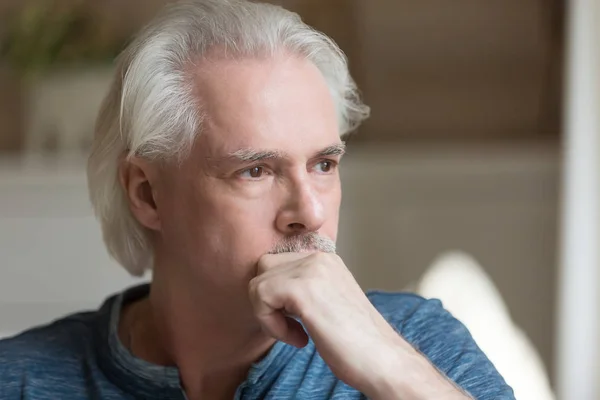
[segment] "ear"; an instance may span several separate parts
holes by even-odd
[[[131,212],[139,223],[146,228],[157,231],[160,230],[160,220],[156,205],[155,196],[156,192],[152,185],[154,181],[153,178],[157,175],[155,171],[156,167],[147,161],[137,157],[123,157],[119,165],[119,178],[121,185],[125,192]]]

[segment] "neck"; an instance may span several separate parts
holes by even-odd
[[[188,398],[233,398],[235,391],[245,378],[251,365],[263,356],[276,341],[263,333],[245,304],[237,304],[228,296],[218,297],[203,288],[197,288],[193,291],[179,290],[163,287],[156,281],[152,283],[149,297],[133,304],[123,312],[123,321],[120,327],[121,338],[134,355],[149,362],[161,365],[174,365],[178,367],[182,383]]]

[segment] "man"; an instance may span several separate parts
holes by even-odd
[[[115,82],[100,112],[88,172],[90,193],[110,254],[134,275],[153,267],[153,282],[112,297],[97,312],[77,314],[0,343],[0,398],[5,399],[330,399],[513,399],[513,394],[463,326],[435,302],[412,295],[375,292],[365,295],[335,251],[341,193],[338,166],[345,150],[341,137],[357,126],[369,112],[360,101],[342,53],[330,39],[304,25],[296,15],[277,7],[236,0],[196,0],[173,5],[142,31],[119,59]]]

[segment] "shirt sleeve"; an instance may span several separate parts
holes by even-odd
[[[429,360],[437,369],[474,398],[478,400],[515,400],[513,391],[496,369],[492,363],[478,346],[465,326],[444,309],[440,300],[426,300],[421,298],[408,314],[398,318],[393,318],[388,319],[401,335]]]
[[[13,400],[19,400],[24,398],[22,391],[22,384],[24,377],[22,370],[22,365],[23,361],[18,357],[15,357],[15,352],[9,339],[0,340],[0,399]]]

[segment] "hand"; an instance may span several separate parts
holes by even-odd
[[[375,390],[380,378],[390,374],[398,348],[403,347],[408,352],[416,353],[408,343],[404,342],[370,302],[341,259],[336,254],[322,253],[285,253],[276,255],[268,254],[259,260],[257,275],[249,284],[250,298],[256,314],[265,332],[277,339],[301,348],[307,344],[308,337],[301,324],[290,317],[296,317],[302,320],[320,355],[337,377],[367,395]]]

